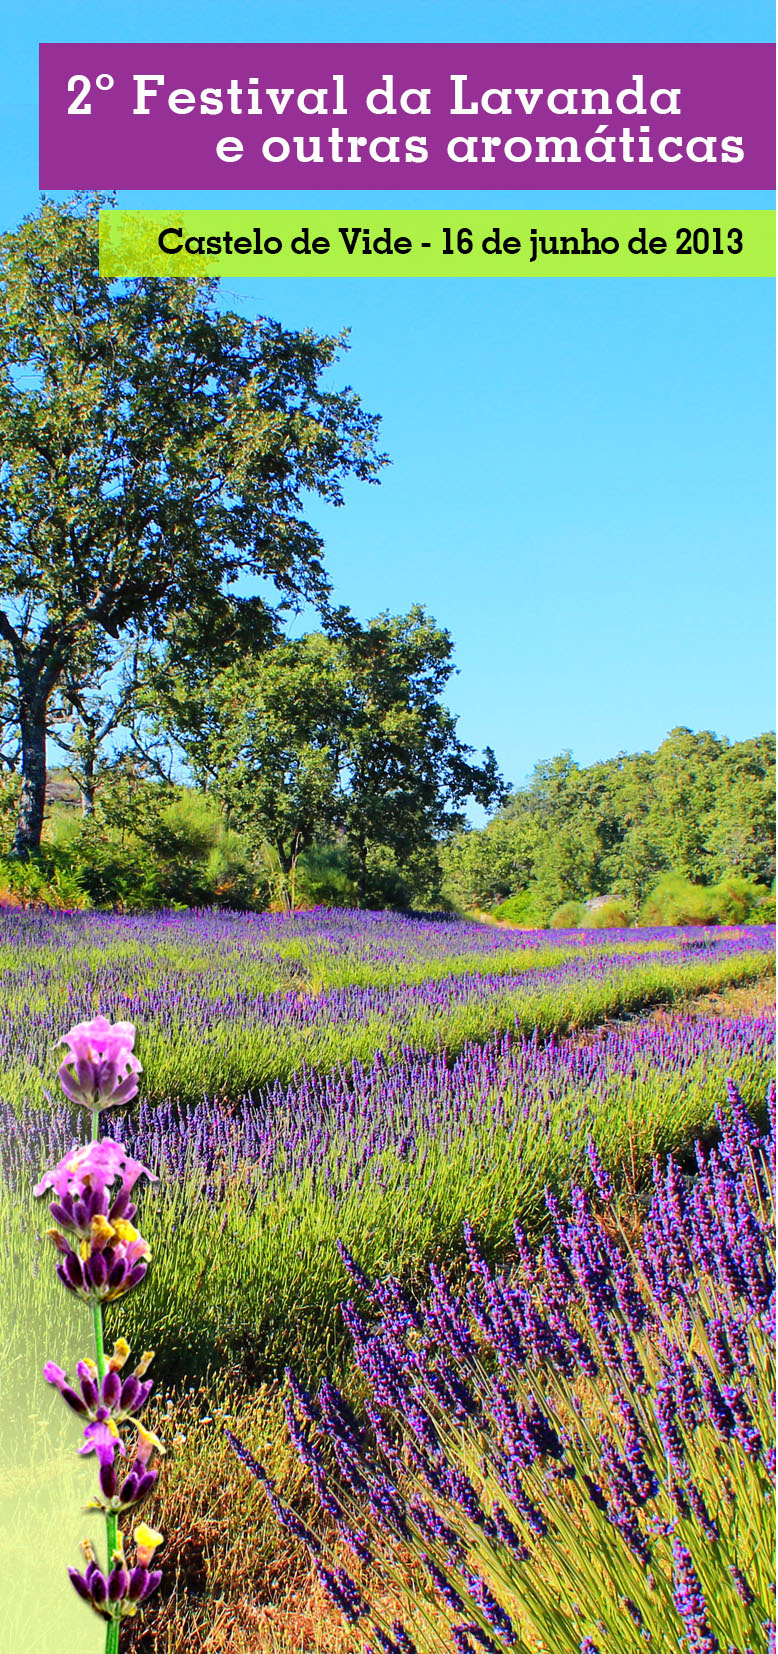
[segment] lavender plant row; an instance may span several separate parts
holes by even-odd
[[[430,1258],[461,1255],[461,1222],[469,1215],[495,1250],[507,1245],[515,1212],[531,1230],[543,1222],[542,1187],[562,1190],[587,1175],[585,1143],[592,1134],[612,1170],[640,1182],[657,1152],[686,1147],[710,1124],[727,1075],[737,1079],[752,1109],[762,1106],[772,1068],[773,1020],[763,1016],[644,1022],[596,1032],[586,1043],[506,1037],[483,1046],[468,1045],[456,1060],[406,1051],[391,1060],[384,1055],[350,1074],[305,1072],[287,1087],[277,1085],[228,1109],[219,1099],[194,1106],[142,1104],[135,1119],[116,1121],[117,1140],[164,1179],[146,1222],[156,1267],[144,1291],[143,1336],[167,1351],[212,1353],[241,1344],[264,1369],[277,1367],[297,1340],[312,1360],[333,1335],[345,1277],[334,1246],[339,1236],[376,1272],[394,1270],[409,1278]],[[68,1109],[13,1111],[0,1111],[3,1180],[9,1198],[73,1140]],[[134,1336],[131,1303],[122,1324]]]
[[[728,931],[626,932],[617,940],[581,942],[581,932],[520,934],[498,950],[489,929],[449,923],[425,923],[376,915],[302,915],[284,921],[274,916],[157,915],[131,920],[96,914],[38,915],[3,917],[7,947],[0,954],[4,966],[7,1015],[0,1032],[0,1097],[14,1106],[44,1100],[42,1073],[62,1019],[75,1021],[103,1005],[109,1016],[132,1019],[142,1030],[141,1056],[152,1079],[152,1100],[174,1097],[191,1102],[216,1093],[231,1097],[291,1075],[304,1064],[331,1071],[347,1063],[369,1062],[377,1050],[398,1053],[405,1045],[456,1052],[467,1042],[511,1029],[561,1031],[652,1001],[751,978],[769,969],[773,936],[769,926]],[[326,985],[335,973],[345,985]]]
[[[745,933],[742,927],[686,927],[597,932],[582,930],[508,930],[453,918],[424,919],[392,913],[317,908],[292,915],[273,913],[245,914],[208,910],[130,916],[96,912],[57,913],[43,910],[0,909],[0,947],[40,949],[41,964],[64,948],[83,957],[113,956],[119,947],[134,959],[153,963],[158,954],[198,956],[211,966],[233,954],[266,971],[268,981],[282,979],[290,966],[314,962],[320,965],[327,985],[338,980],[407,981],[415,971],[421,977],[442,969],[470,968],[481,959],[488,967],[541,949],[580,951],[611,948],[615,942],[631,948],[636,940],[660,949],[683,938],[692,943]]]
[[[721,1146],[697,1153],[697,1176],[687,1181],[674,1161],[655,1167],[652,1205],[639,1244],[622,1231],[612,1184],[595,1150],[590,1151],[595,1202],[574,1186],[567,1211],[547,1192],[551,1233],[536,1251],[516,1224],[516,1261],[508,1270],[491,1267],[470,1224],[465,1226],[470,1282],[460,1295],[434,1266],[421,1303],[392,1278],[375,1281],[341,1248],[359,1298],[343,1311],[368,1398],[358,1413],[330,1379],[313,1395],[290,1373],[287,1428],[333,1534],[329,1545],[281,1500],[249,1443],[227,1431],[237,1456],[262,1485],[281,1526],[308,1548],[325,1589],[367,1654],[535,1654],[636,1654],[647,1646],[693,1654],[753,1654],[775,1646],[773,1517],[775,1284],[774,1253],[774,1087],[769,1135],[762,1139],[732,1083],[728,1110],[718,1112]]]

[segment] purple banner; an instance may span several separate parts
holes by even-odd
[[[47,44],[40,47],[40,185],[42,189],[332,190],[357,189],[772,189],[775,181],[774,47],[766,44],[543,45],[447,44],[186,44]]]

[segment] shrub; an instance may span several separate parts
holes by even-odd
[[[300,858],[297,882],[299,900],[303,905],[351,908],[356,905],[356,889],[348,869],[347,854],[344,848],[337,846],[314,846]]]
[[[9,857],[0,858],[0,904],[28,907],[46,907],[59,910],[86,909],[92,905],[88,890],[76,871],[54,854],[50,846],[44,846],[36,856],[23,860]]]
[[[505,922],[533,928],[538,924],[539,920],[536,904],[535,892],[531,888],[513,894],[497,905],[492,911],[493,917]]]
[[[576,927],[582,923],[584,912],[584,903],[574,900],[568,900],[555,910],[549,921],[550,928],[559,929],[567,929]]]
[[[88,896],[88,904],[98,908],[136,911],[165,905],[153,860],[142,846],[132,842],[123,844],[94,823],[88,822],[67,838],[67,843],[49,848],[60,857],[66,857],[71,872]]]
[[[747,879],[735,876],[728,876],[711,888],[711,896],[715,901],[718,920],[724,924],[740,924],[757,918],[762,922],[766,922],[760,910],[760,902],[768,894],[764,887],[753,883]]]
[[[617,897],[602,902],[595,906],[585,908],[580,922],[581,928],[594,929],[626,929],[632,924],[632,916],[626,902]]]
[[[764,887],[735,875],[728,876],[713,886],[696,885],[679,874],[671,873],[664,876],[644,902],[640,912],[640,924],[647,925],[741,924],[750,921],[769,923],[769,913],[765,911],[769,897]]]
[[[771,892],[761,897],[757,903],[756,922],[761,924],[776,923],[776,897],[774,886]]]
[[[671,873],[664,876],[646,898],[640,910],[639,921],[642,926],[666,926],[703,925],[717,922],[717,908],[715,899],[710,888],[692,883],[680,874]]]
[[[139,809],[127,811],[127,820],[113,821],[102,812],[87,820],[58,813],[50,821],[51,841],[41,847],[41,857],[63,870],[85,894],[86,905],[129,912],[168,908],[221,906],[239,910],[267,906],[266,881],[255,871],[244,839],[227,828],[220,810],[211,800],[189,788],[180,788],[177,796],[153,809],[159,802],[152,788],[138,791]],[[48,905],[80,905],[75,901]]]

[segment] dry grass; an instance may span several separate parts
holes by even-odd
[[[763,1014],[774,1007],[776,995],[775,980],[768,975],[743,985],[733,985],[720,991],[702,994],[676,1007],[658,1007],[650,1014],[654,1020],[665,1020],[683,1015],[736,1017]]]
[[[166,1546],[158,1555],[164,1574],[161,1590],[138,1619],[122,1628],[122,1654],[240,1654],[343,1654],[351,1646],[341,1620],[326,1598],[303,1548],[280,1530],[259,1487],[240,1464],[221,1433],[227,1422],[274,1477],[282,1496],[321,1530],[322,1517],[311,1501],[310,1485],[285,1439],[279,1388],[264,1387],[254,1393],[214,1381],[149,1410],[146,1421],[169,1445],[159,1496],[144,1507],[144,1518],[166,1535]],[[328,1533],[328,1547],[334,1555],[339,1547]]]

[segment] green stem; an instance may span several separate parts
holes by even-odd
[[[103,1329],[102,1304],[98,1301],[94,1301],[92,1307],[94,1337],[99,1386],[101,1386],[106,1370]],[[115,1512],[106,1512],[107,1571],[110,1572],[113,1554],[117,1547],[118,1527],[118,1520]],[[119,1640],[119,1621],[111,1618],[106,1627],[106,1654],[118,1654]],[[92,1141],[97,1141],[99,1132],[99,1110],[95,1109],[92,1113]]]

